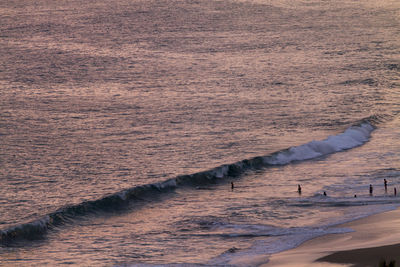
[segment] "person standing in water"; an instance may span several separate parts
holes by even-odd
[[[299,183],[298,185],[298,190],[297,190],[299,195],[300,193],[301,195],[302,189],[300,185]]]
[[[384,183],[385,193],[387,193],[387,181],[388,180],[384,179]]]
[[[373,192],[373,188],[371,184],[370,183],[369,192],[372,197]]]

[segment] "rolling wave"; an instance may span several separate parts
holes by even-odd
[[[225,178],[238,176],[249,170],[262,168],[274,165],[284,165],[292,162],[312,159],[334,153],[360,146],[369,140],[371,132],[374,130],[377,117],[373,116],[362,121],[348,128],[344,132],[321,141],[313,141],[299,146],[293,147],[264,156],[261,156],[243,160],[235,163],[219,166],[210,170],[188,175],[181,175],[162,182],[138,186],[121,191],[97,200],[87,201],[74,205],[63,207],[37,220],[17,225],[0,231],[0,244],[7,246],[18,240],[34,240],[43,238],[45,233],[55,227],[68,223],[71,219],[100,211],[111,211],[122,208],[135,200],[137,200],[146,195],[152,195],[170,191],[180,186],[195,186],[215,183]]]

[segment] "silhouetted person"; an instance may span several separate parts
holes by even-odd
[[[397,196],[397,190],[395,186],[394,189],[394,196]]]
[[[297,190],[300,195],[302,191],[301,185],[300,187],[300,183],[298,186],[298,190]]]
[[[231,190],[235,189],[234,188],[234,184],[235,183],[231,182]]]
[[[371,196],[373,193],[373,188],[371,184],[370,183],[369,192]]]
[[[387,192],[387,181],[388,180],[384,179],[384,184],[385,192]]]
[[[395,260],[391,260],[387,265],[386,260],[383,260],[383,262],[380,262],[379,266],[382,267],[394,267],[396,266],[396,262]]]
[[[323,193],[324,196],[327,196],[327,194],[325,190]]]
[[[357,198],[357,195],[355,193],[354,198]]]

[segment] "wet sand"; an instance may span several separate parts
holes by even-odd
[[[397,262],[395,266],[400,266],[400,209],[378,214],[338,226],[353,229],[353,232],[342,234],[333,234],[320,237],[306,242],[297,248],[274,255],[270,258],[270,262],[262,266],[268,267],[273,266],[295,267],[309,266],[314,267],[321,266],[358,266],[356,267],[378,266],[384,260],[388,263],[393,260]]]
[[[377,247],[351,250],[347,251],[342,251],[336,252],[332,254],[319,259],[318,262],[344,263],[351,263],[358,267],[369,266],[380,266],[384,261],[387,265],[391,262],[393,262],[397,265],[394,266],[399,266],[400,260],[400,244],[393,245],[383,246]]]

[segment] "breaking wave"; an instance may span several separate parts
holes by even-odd
[[[264,156],[261,156],[243,160],[232,164],[227,164],[205,171],[188,175],[181,175],[162,182],[138,186],[121,191],[97,200],[87,201],[74,205],[63,207],[37,220],[12,227],[0,231],[0,244],[5,245],[9,245],[15,241],[22,239],[27,240],[34,240],[42,238],[47,231],[61,225],[68,223],[71,219],[100,211],[111,211],[122,208],[146,195],[154,195],[173,190],[179,186],[195,186],[215,183],[226,178],[238,176],[249,170],[259,169],[273,165],[284,165],[292,162],[312,159],[353,148],[361,145],[368,141],[371,133],[375,127],[373,126],[376,121],[377,117],[372,117],[362,121],[359,123],[348,128],[344,132],[321,141],[313,141],[299,146],[293,147]]]

